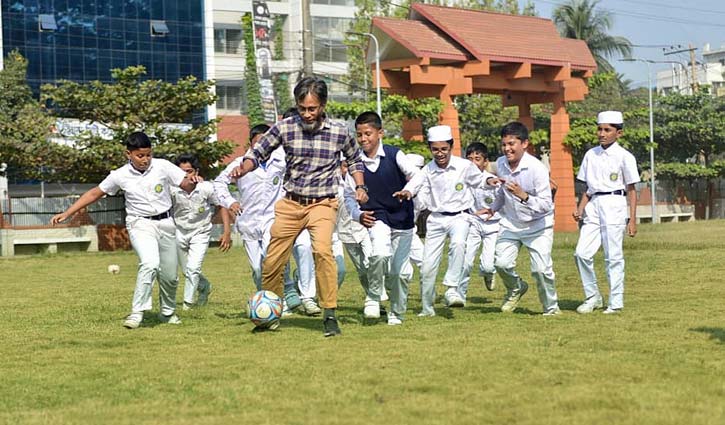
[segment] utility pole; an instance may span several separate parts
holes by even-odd
[[[666,51],[663,53],[665,56],[685,52],[689,52],[690,56],[691,68],[691,73],[690,73],[692,93],[693,94],[697,91],[698,85],[697,73],[696,66],[696,59],[695,52],[697,49],[692,44],[688,44],[688,48],[681,48],[682,46],[678,45],[678,50],[674,50],[675,46],[671,47],[672,50]]]
[[[305,77],[313,75],[313,41],[311,27],[311,23],[310,0],[301,0],[302,14],[302,34],[303,56],[303,74]]]

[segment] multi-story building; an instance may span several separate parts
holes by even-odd
[[[241,19],[243,14],[252,11],[252,0],[65,0],[61,2],[48,0],[0,0],[0,51],[2,58],[16,48],[28,59],[28,82],[37,94],[42,84],[64,79],[80,82],[96,80],[111,82],[110,69],[137,65],[146,66],[148,78],[173,81],[188,75],[217,81],[218,102],[207,110],[208,118],[221,117],[220,136],[243,142],[246,138],[246,97],[244,77],[245,61]],[[341,41],[355,13],[354,0],[311,0],[311,29],[314,41],[312,51],[314,73],[328,78],[332,99],[348,99],[348,88],[339,81],[347,71],[346,48]],[[302,67],[302,0],[268,1],[271,14],[282,20],[284,59],[272,62],[272,72],[289,72],[292,85]],[[293,105],[278,105],[281,110]]]
[[[709,85],[711,91],[714,96],[725,96],[725,44],[718,49],[713,50],[707,43],[702,50],[702,62],[697,62],[695,66],[696,79],[699,85]],[[658,93],[665,94],[675,92],[686,94],[692,94],[692,68],[690,63],[671,63],[671,69],[658,72],[656,84]]]

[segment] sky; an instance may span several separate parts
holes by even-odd
[[[633,57],[658,61],[663,60],[689,61],[689,52],[664,56],[663,47],[669,50],[670,46],[687,48],[690,43],[697,48],[696,55],[700,60],[704,44],[709,43],[711,51],[725,47],[725,0],[690,0],[686,2],[679,0],[601,0],[597,7],[609,10],[613,19],[613,26],[610,31],[611,35],[623,36],[636,46],[633,51]],[[632,87],[647,86],[647,65],[640,62],[620,62],[614,58],[609,60],[618,72],[622,73],[633,82]],[[534,0],[538,16],[551,19],[553,9],[566,0]],[[670,64],[652,64],[652,79],[654,84],[656,72],[671,68]],[[526,0],[519,0],[520,5],[526,4]]]

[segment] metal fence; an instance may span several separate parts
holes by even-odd
[[[0,207],[2,211],[2,221],[4,227],[28,227],[47,226],[52,216],[67,209],[79,197],[51,197],[39,198],[35,197],[13,198],[2,200]],[[103,198],[86,208],[86,212],[76,215],[73,222],[80,225],[95,224],[111,224],[124,225],[125,219],[124,196],[109,196]]]

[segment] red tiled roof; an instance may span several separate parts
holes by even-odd
[[[422,19],[431,23],[478,59],[486,59],[516,62],[527,61],[533,64],[554,65],[564,65],[569,64],[576,69],[594,69],[596,66],[590,52],[582,42],[561,38],[551,20],[535,17],[513,15],[484,11],[454,8],[414,3],[412,6],[411,17],[416,18],[418,14]]]
[[[470,57],[465,50],[462,49],[446,38],[429,23],[420,21],[395,19],[391,18],[374,17],[372,23],[374,27],[378,28],[420,58],[427,57],[438,59],[468,61]]]

